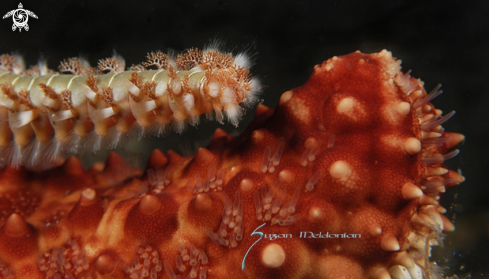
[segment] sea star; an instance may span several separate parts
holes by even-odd
[[[95,166],[86,172],[76,157],[71,157],[61,166],[41,173],[7,167],[0,172],[0,269],[3,278],[340,278],[429,278],[437,273],[429,259],[431,246],[439,243],[443,231],[451,231],[455,227],[443,214],[446,210],[437,202],[445,189],[464,181],[461,174],[447,169],[443,163],[459,152],[449,150],[463,140],[463,135],[445,132],[441,126],[453,113],[444,116],[429,102],[440,93],[439,86],[428,95],[421,82],[400,71],[400,62],[386,50],[373,54],[354,53],[330,59],[315,67],[310,80],[303,86],[283,93],[276,111],[259,104],[254,120],[241,136],[232,137],[217,129],[208,148],[200,148],[194,157],[183,157],[170,150],[166,155],[154,150],[144,172],[129,167],[113,152],[103,168]],[[251,235],[255,230],[264,234],[262,239],[258,234]]]

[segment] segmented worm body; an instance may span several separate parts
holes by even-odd
[[[250,62],[245,54],[233,55],[211,48],[206,50],[190,49],[175,58],[170,57],[160,51],[149,53],[146,61],[125,71],[125,61],[119,56],[100,60],[97,68],[90,67],[87,61],[80,58],[69,58],[61,63],[59,70],[67,75],[48,70],[44,62],[25,71],[22,60],[18,56],[5,54],[0,57],[0,120],[0,165],[3,166],[9,163],[14,166],[25,165],[32,168],[47,168],[46,161],[53,163],[65,154],[77,153],[80,146],[91,145],[95,151],[103,147],[116,148],[121,138],[131,131],[137,131],[139,136],[149,133],[159,136],[171,129],[179,133],[183,132],[187,124],[197,125],[202,114],[221,123],[225,117],[236,127],[246,108],[256,102],[259,85],[256,79],[252,79],[249,72]]]

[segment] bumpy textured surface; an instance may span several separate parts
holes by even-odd
[[[437,276],[437,271],[429,260],[430,246],[439,244],[443,231],[453,230],[453,225],[443,215],[444,210],[437,202],[446,188],[463,182],[463,176],[444,167],[443,162],[459,153],[448,151],[463,139],[462,135],[444,132],[441,126],[453,113],[443,116],[429,102],[441,92],[436,89],[427,95],[421,82],[400,71],[400,64],[386,51],[371,55],[358,53],[333,58],[316,67],[310,80],[303,86],[283,93],[276,111],[259,106],[254,120],[246,132],[234,139],[218,129],[208,149],[201,148],[193,158],[182,157],[170,150],[166,155],[154,150],[145,172],[128,168],[117,155],[112,154],[104,166],[97,165],[88,171],[83,170],[78,160],[72,156],[63,166],[41,173],[5,168],[0,172],[0,278],[428,278]],[[259,230],[265,236],[253,246],[260,236],[250,234],[265,223]],[[242,263],[248,250],[244,269]]]

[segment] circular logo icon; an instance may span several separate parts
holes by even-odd
[[[3,19],[7,18],[11,16],[12,16],[13,20],[12,31],[19,30],[19,33],[24,28],[27,32],[29,29],[29,27],[27,23],[30,16],[37,19],[39,17],[32,12],[28,10],[23,9],[23,5],[19,2],[18,9],[9,12],[3,16]]]

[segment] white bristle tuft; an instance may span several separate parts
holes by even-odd
[[[73,131],[68,134],[68,136],[64,138],[61,144],[61,149],[65,152],[71,154],[78,154],[79,150],[81,146],[81,140],[82,138]]]
[[[38,62],[38,66],[40,71],[40,76],[49,74],[49,69],[47,65],[47,60],[45,58],[41,57]]]
[[[121,55],[117,53],[115,49],[113,51],[113,57],[117,59],[116,60],[120,63],[122,69],[125,69],[125,60]]]
[[[243,108],[236,104],[228,104],[225,108],[226,115],[228,118],[229,122],[230,122],[236,127],[237,127],[241,118],[243,114]]]
[[[109,133],[105,136],[103,138],[103,146],[105,146],[110,150],[116,149],[119,146],[123,146],[125,141],[128,139],[129,133],[123,133],[118,130],[115,126],[114,126],[109,129]]]
[[[236,55],[234,63],[236,66],[244,68],[248,68],[251,66],[251,62],[248,56],[244,53],[240,53]]]
[[[176,61],[177,54],[175,50],[171,49],[170,48],[167,52],[168,58],[168,65],[172,67],[174,69],[178,69],[178,67]]]
[[[103,136],[98,135],[95,130],[92,130],[92,131],[82,138],[81,148],[84,149],[90,149],[91,147],[92,152],[96,152],[100,150],[101,149],[102,137]]]
[[[144,127],[139,124],[140,123],[135,122],[131,127],[129,133],[129,135],[138,139],[139,140],[140,140],[146,135],[147,129],[149,126]]]
[[[38,168],[41,161],[45,157],[43,153],[46,149],[46,145],[49,140],[45,142],[39,142],[36,137],[31,143],[27,146],[23,155],[23,159],[24,165],[28,168],[34,169]]]
[[[213,41],[206,46],[204,48],[204,52],[207,51],[222,51],[222,50],[224,43],[223,41],[216,39],[213,40]]]
[[[214,110],[216,121],[221,124],[225,123],[223,122],[224,116],[223,114],[220,106],[216,104],[214,104],[213,108]]]
[[[243,103],[247,108],[251,107],[255,105],[259,102],[259,95],[262,90],[262,88],[260,80],[256,78],[252,78],[251,81],[251,90],[246,93],[248,93]]]
[[[85,57],[80,55],[78,59],[82,64],[85,68],[89,68],[90,66],[90,62],[89,64],[88,58]]]
[[[24,58],[20,55],[19,54],[15,54],[16,62],[13,66],[13,69],[12,69],[15,74],[20,74],[26,69],[25,64]]]
[[[162,124],[156,121],[150,125],[146,127],[144,127],[144,131],[148,133],[157,137],[160,137],[166,134],[167,134],[167,125]],[[137,126],[139,126],[138,124]]]
[[[189,124],[193,126],[197,126],[200,122],[200,117],[198,116],[189,116],[187,120]]]
[[[175,118],[172,122],[171,125],[174,131],[179,134],[183,133],[186,127],[185,121],[179,120]]]
[[[41,151],[41,157],[39,161],[34,163],[41,168],[46,169],[50,167],[50,166],[44,166],[42,165],[46,163],[44,162],[49,162],[48,165],[51,164],[52,167],[53,166],[61,163],[65,160],[64,155],[62,151],[62,144],[58,141],[56,137],[53,137],[45,143],[43,145]]]
[[[17,145],[17,143],[16,142],[12,140],[4,147],[0,149],[0,157],[2,160],[2,165],[5,164],[5,165],[10,164],[11,167],[16,168],[20,167],[22,164],[22,156],[21,147]]]

